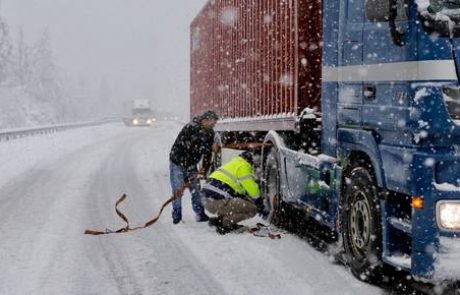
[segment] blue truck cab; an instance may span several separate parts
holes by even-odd
[[[409,272],[414,278],[431,282],[460,279],[460,90],[458,81],[460,65],[460,1],[428,0],[323,0],[323,37],[321,115],[316,114],[314,110],[305,110],[299,117],[299,124],[312,127],[301,128],[300,132],[311,132],[304,138],[313,140],[315,129],[318,133],[320,148],[315,152],[291,148],[277,132],[269,132],[264,140],[275,147],[265,151],[265,190],[272,218],[279,218],[282,204],[290,204],[339,234],[347,262],[353,273],[362,279],[371,279],[379,276],[382,265],[389,264]]]

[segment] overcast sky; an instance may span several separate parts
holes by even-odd
[[[132,96],[128,99],[141,97],[150,99],[156,103],[161,102],[162,107],[174,109],[183,115],[188,115],[189,107],[189,23],[208,0],[28,0],[0,0],[0,15],[6,19],[14,36],[17,36],[18,28],[22,26],[26,39],[33,43],[44,30],[48,28],[55,54],[62,69],[71,75],[99,79],[103,76],[113,88],[117,88],[117,95]]]

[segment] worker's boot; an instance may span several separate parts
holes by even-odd
[[[199,222],[205,222],[209,221],[209,217],[205,214],[204,213],[200,215],[197,215],[196,217],[196,221]]]
[[[222,226],[222,218],[220,217],[211,217],[210,219],[209,217],[208,225],[212,227],[212,226],[217,227]]]
[[[236,231],[244,227],[245,226],[241,225],[235,223],[225,226],[224,225],[218,226],[216,228],[216,232],[221,235],[224,235],[228,233]]]

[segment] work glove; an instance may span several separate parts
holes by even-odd
[[[207,170],[203,168],[201,168],[196,175],[196,178],[199,179],[207,179]]]

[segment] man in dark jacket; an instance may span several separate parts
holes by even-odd
[[[198,222],[208,221],[208,217],[205,213],[201,200],[201,195],[199,185],[198,174],[206,175],[208,169],[209,169],[212,152],[212,148],[214,141],[214,133],[213,129],[218,119],[217,114],[212,111],[208,111],[198,117],[195,117],[192,121],[183,127],[176,139],[172,147],[170,154],[170,180],[173,193],[177,192],[186,181],[191,180],[192,184],[190,190],[192,197],[192,206]],[[173,209],[172,213],[173,223],[177,225],[182,219],[181,197],[173,201]],[[198,173],[197,165],[203,158],[203,169]]]

